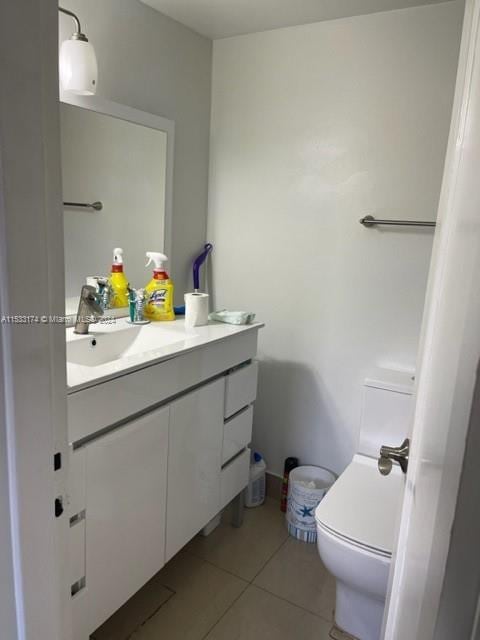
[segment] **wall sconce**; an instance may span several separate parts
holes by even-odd
[[[73,18],[76,24],[76,30],[72,35],[70,39],[64,41],[60,47],[59,62],[59,72],[61,84],[64,91],[80,95],[94,95],[97,89],[98,73],[98,69],[96,55],[93,47],[81,30],[80,22],[78,18],[73,12],[59,7],[59,11]]]

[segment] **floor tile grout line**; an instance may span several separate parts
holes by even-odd
[[[126,640],[130,639],[136,631],[142,627],[158,613],[176,594],[176,591],[170,588],[165,586],[165,587],[170,593],[169,597],[164,601],[146,618],[140,624],[135,631],[130,634]]]
[[[219,564],[216,564],[210,560],[208,560],[201,556],[189,551],[187,552],[198,559],[203,561],[209,564],[217,569],[229,574],[249,584],[253,584],[253,582],[266,566],[280,550],[287,541],[288,538],[284,540],[266,560],[252,578],[253,579],[248,579],[220,566]]]
[[[219,566],[211,561],[204,558],[189,551],[185,552],[188,553],[197,559],[202,561],[215,568],[215,569],[225,573],[247,584],[247,585],[252,583],[245,578],[238,575],[229,570]]]
[[[266,566],[287,542],[289,538],[288,534],[287,536],[275,550],[267,559],[251,580],[247,580],[203,558],[198,558],[213,566],[218,570],[224,571],[224,572],[245,582],[245,586],[236,598],[232,602],[214,624],[209,629],[205,635],[203,636],[201,640],[205,640],[213,630],[227,614],[246,591],[251,587],[257,586],[253,584],[253,582]],[[265,592],[270,593],[265,590]]]
[[[251,586],[255,587],[276,598],[312,615],[316,617],[329,624],[333,624],[333,620],[327,618],[323,615],[312,611],[302,606],[274,593],[263,587],[256,584],[252,584]]]
[[[245,582],[245,586],[235,599],[231,603],[223,613],[208,630],[204,636],[202,636],[201,640],[206,640],[207,637],[226,615],[246,591],[246,590],[252,586],[251,583]]]
[[[251,581],[250,580],[250,584],[253,584],[255,580],[266,567],[274,557],[277,553],[279,553],[283,546],[288,542],[289,538],[288,534],[287,537],[276,549],[268,558],[262,566],[253,577]]]
[[[165,585],[161,584],[162,587],[169,591],[169,594],[166,600],[165,600],[160,604],[144,619],[138,624],[133,631],[126,636],[123,640],[130,640],[144,624],[154,617],[160,610],[160,609],[170,601],[172,597],[176,595],[176,591]],[[89,640],[100,640],[99,637],[92,634],[89,638]]]
[[[290,537],[287,533],[287,536],[266,560],[252,578],[251,580],[248,579],[220,566],[219,564],[216,564],[210,560],[205,559],[204,557],[193,551],[189,550],[185,550],[185,552],[195,557],[196,558],[208,563],[208,564],[248,583],[252,585],[254,581],[263,570],[266,566],[288,541]]]
[[[333,620],[330,620],[323,616],[315,613],[305,608],[282,597],[272,593],[266,589],[252,583],[247,583],[244,588],[232,602],[218,619],[209,629],[204,636],[202,636],[201,640],[206,640],[208,636],[234,606],[247,590],[253,587],[258,589],[277,599],[287,603],[294,607],[319,619],[329,625],[334,624]]]
[[[268,556],[268,557],[259,569],[251,579],[248,579],[233,572],[201,556],[194,552],[187,550],[185,552],[202,561],[214,567],[218,570],[222,571],[228,574],[249,584],[253,584],[254,581],[267,565],[288,541],[289,537],[282,541],[272,554]]]

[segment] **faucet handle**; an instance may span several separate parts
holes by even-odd
[[[81,299],[85,301],[87,305],[93,313],[100,316],[104,314],[103,308],[98,300],[96,289],[94,286],[86,284],[82,286],[81,293]]]
[[[96,294],[96,289],[93,285],[85,284],[82,286],[81,293],[81,297],[84,299],[91,299],[92,294],[94,297]]]
[[[407,473],[410,443],[408,438],[398,447],[382,446],[380,450],[380,456],[378,460],[378,469],[382,475],[388,475],[391,471],[393,465],[393,461],[397,462],[400,466],[404,474]]]
[[[84,335],[88,333],[90,323],[97,322],[97,318],[103,315],[104,311],[98,300],[95,287],[87,284],[82,286],[80,296],[76,320],[74,329],[74,333]]]

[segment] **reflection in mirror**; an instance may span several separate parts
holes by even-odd
[[[64,201],[71,203],[103,203],[99,209],[68,205],[64,207],[65,262],[65,280],[68,314],[74,308],[81,288],[88,276],[109,275],[114,247],[122,247],[124,251],[125,273],[133,288],[143,287],[149,279],[150,273],[145,267],[145,251],[167,251],[165,244],[165,210],[167,154],[167,132],[70,104],[60,103],[63,190]]]

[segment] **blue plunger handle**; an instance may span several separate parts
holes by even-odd
[[[204,262],[209,254],[213,249],[213,245],[210,243],[206,243],[203,252],[196,258],[193,264],[193,276],[194,290],[196,291],[200,289],[200,280],[199,271],[201,266]]]

